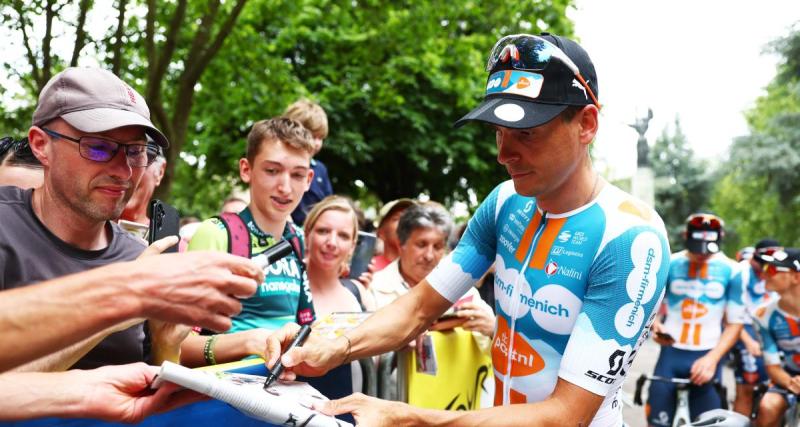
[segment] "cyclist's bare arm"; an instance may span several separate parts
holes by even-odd
[[[537,426],[588,426],[605,398],[595,394],[559,378],[552,396],[541,402],[496,407],[474,411],[450,411],[423,409],[410,406],[404,403],[385,401],[359,394],[328,403],[322,410],[329,414],[353,413],[359,425],[382,426],[500,426],[516,425]]]
[[[282,359],[285,369],[282,378],[293,379],[293,373],[309,376],[318,376],[341,364],[346,360],[350,361],[396,350],[415,338],[453,304],[436,291],[427,281],[423,280],[406,294],[378,311],[357,328],[346,333],[346,338],[340,337],[335,340],[329,340],[312,334],[302,347],[297,347],[286,353]],[[289,345],[299,327],[290,323],[268,338],[265,354],[268,366],[273,366],[283,350]]]
[[[800,393],[800,388],[797,387],[798,380],[793,381],[793,377],[779,364],[766,365],[766,370],[770,379],[774,384],[793,392],[797,394]]]

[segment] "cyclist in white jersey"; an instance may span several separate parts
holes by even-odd
[[[762,263],[767,289],[779,294],[780,298],[774,299],[757,310],[754,317],[763,346],[764,358],[772,385],[760,403],[759,414],[755,424],[759,426],[781,426],[781,418],[790,403],[794,403],[800,393],[800,248],[775,248],[768,253],[763,252],[754,254]]]
[[[735,344],[741,332],[745,311],[742,301],[743,285],[732,283],[739,266],[720,251],[724,229],[722,220],[714,215],[701,213],[690,215],[686,221],[685,239],[686,250],[673,254],[670,263],[668,284],[664,301],[667,308],[666,321],[662,324],[657,320],[653,327],[655,341],[662,345],[653,375],[670,378],[689,378],[695,386],[690,389],[690,411],[692,419],[706,411],[720,408],[722,403],[711,379],[720,379],[721,371],[720,361]],[[669,382],[651,382],[646,412],[649,425],[671,426],[676,404],[676,386]],[[723,329],[723,317],[727,323]]]
[[[663,295],[670,253],[662,220],[652,209],[605,181],[592,169],[588,148],[598,130],[597,78],[590,58],[578,44],[565,38],[545,34],[508,36],[498,41],[489,58],[486,96],[483,103],[455,124],[479,120],[495,127],[499,160],[512,179],[499,185],[482,203],[455,250],[441,261],[425,280],[354,330],[330,342],[312,335],[302,347],[291,349],[282,358],[286,377],[322,373],[343,362],[396,349],[416,336],[480,279],[492,263],[496,263],[495,295],[498,316],[493,349],[496,386],[495,407],[476,411],[446,411],[421,409],[358,395],[334,401],[320,409],[327,413],[353,413],[360,425],[562,425],[621,426],[621,405],[615,397]],[[297,330],[296,326],[285,327],[268,340],[268,365],[272,367]]]
[[[739,340],[730,353],[734,363],[734,370],[736,382],[736,396],[734,402],[733,409],[741,414],[748,415],[752,412],[753,396],[756,385],[766,382],[768,378],[765,368],[761,345],[752,322],[752,318],[757,308],[779,297],[776,293],[767,291],[760,261],[752,255],[756,252],[765,253],[781,246],[775,239],[761,239],[753,248],[749,256],[739,261],[739,270],[733,278],[734,285],[743,287],[743,302],[746,308],[747,314],[744,319],[744,328],[741,333]]]

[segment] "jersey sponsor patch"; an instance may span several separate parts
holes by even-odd
[[[713,299],[719,299],[724,297],[725,287],[720,282],[712,281],[704,283],[700,280],[694,279],[688,280],[676,279],[671,282],[670,287],[671,292],[675,295],[698,299],[704,296]]]
[[[567,289],[562,286],[554,284],[550,284],[542,287],[535,292],[533,297],[524,302],[530,307],[531,315],[538,325],[547,331],[555,334],[568,335],[572,330],[583,303],[579,298]]]
[[[544,359],[520,334],[515,332],[513,338],[513,344],[511,342],[511,332],[507,322],[504,317],[499,316],[496,336],[493,345],[492,353],[493,365],[496,370],[504,375],[509,374],[507,369],[509,354],[509,347],[513,345],[510,355],[511,363],[511,368],[510,373],[512,377],[532,375],[540,371],[545,368],[545,363]]]
[[[660,239],[654,232],[647,231],[636,236],[631,245],[631,259],[634,264],[626,282],[626,290],[631,302],[624,305],[617,311],[615,318],[615,326],[620,335],[626,338],[631,338],[638,334],[645,319],[645,311],[643,305],[652,300],[658,287],[657,276],[661,263],[662,251]]]
[[[703,304],[699,302],[689,299],[685,299],[681,304],[681,318],[687,320],[700,318],[706,315],[709,311],[707,307]]]

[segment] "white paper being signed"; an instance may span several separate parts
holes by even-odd
[[[335,427],[353,426],[351,424],[323,414],[312,409],[312,403],[329,400],[306,382],[276,382],[266,390],[262,389],[266,377],[224,372],[214,372],[193,370],[170,362],[165,361],[153,386],[157,387],[165,380],[210,396],[229,404],[248,416],[282,426]]]

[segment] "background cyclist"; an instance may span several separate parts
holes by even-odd
[[[779,299],[774,299],[761,308],[757,310],[755,318],[763,344],[763,353],[768,375],[773,384],[761,401],[756,426],[779,426],[790,399],[795,400],[800,391],[800,249],[794,248],[779,249],[755,254],[763,263],[763,273],[765,277],[767,289],[780,295]],[[795,395],[779,394],[776,389],[788,390]],[[781,351],[784,357],[782,362],[780,355]]]
[[[719,380],[721,372],[720,360],[733,346],[740,336],[745,311],[742,302],[742,287],[733,286],[732,278],[738,266],[720,251],[724,228],[722,219],[710,214],[699,213],[688,216],[686,223],[685,237],[686,250],[673,254],[670,264],[666,296],[664,300],[667,306],[666,320],[663,324],[657,320],[652,327],[654,338],[662,347],[654,371],[654,375],[673,378],[688,378],[697,386],[690,389],[690,413],[692,419],[703,412],[721,407],[720,397],[710,381],[715,378]],[[674,415],[676,396],[674,384],[654,380],[650,386],[646,411],[649,425],[670,426]],[[722,326],[723,316],[727,321],[724,331]]]
[[[755,386],[768,380],[762,355],[761,345],[752,325],[752,316],[758,307],[776,297],[775,292],[766,292],[761,263],[752,256],[755,251],[761,252],[781,246],[775,239],[762,239],[754,247],[752,252],[739,262],[739,269],[733,278],[734,286],[743,286],[743,301],[746,308],[746,314],[743,320],[744,326],[739,340],[731,351],[734,367],[736,383],[736,396],[733,408],[736,412],[749,416],[752,410],[753,394]]]

